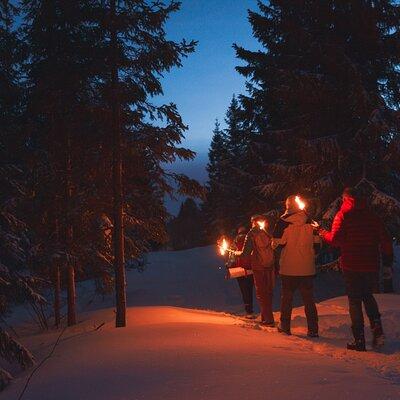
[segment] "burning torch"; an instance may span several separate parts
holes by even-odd
[[[253,273],[251,270],[247,270],[241,266],[236,265],[234,258],[234,255],[238,255],[236,251],[229,248],[230,245],[228,240],[223,236],[217,243],[219,250],[220,255],[225,256],[228,252],[228,258],[225,263],[226,272],[225,279],[232,279],[250,275]],[[218,268],[221,269],[221,267]]]
[[[233,254],[236,252],[230,248],[230,244],[226,237],[222,237],[217,243],[218,249],[219,247],[219,252],[221,256],[225,256],[228,252],[228,255]]]
[[[225,256],[226,253],[229,249],[229,245],[228,241],[224,238],[223,238],[219,245],[218,245],[221,256]]]
[[[265,230],[266,221],[264,220],[261,220],[257,221],[257,223],[259,227],[261,230]]]
[[[300,196],[296,195],[295,197],[295,201],[298,206],[300,210],[304,211],[307,216],[308,218],[309,216],[305,209],[306,209],[306,203],[302,200]],[[315,229],[319,228],[319,224],[315,220],[311,219],[311,224]]]
[[[306,205],[304,201],[299,197],[301,196],[296,195],[295,197],[295,201],[297,204],[300,210],[304,211]]]

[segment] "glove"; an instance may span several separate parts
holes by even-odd
[[[316,230],[318,233],[321,229],[321,227],[318,222],[317,222],[313,220],[312,221],[310,225],[314,228],[312,229]]]

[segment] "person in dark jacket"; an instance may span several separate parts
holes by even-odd
[[[239,277],[236,279],[238,283],[241,293],[244,305],[245,306],[246,318],[253,318],[253,289],[254,283],[253,276],[251,273],[248,275]],[[243,249],[247,231],[246,227],[242,226],[238,228],[237,235],[234,241],[235,250],[242,251]],[[247,269],[250,267],[249,262],[249,257],[241,256],[236,256],[235,267],[241,267]]]
[[[264,326],[274,327],[275,323],[272,310],[273,292],[275,280],[273,251],[271,247],[271,241],[270,237],[267,233],[267,221],[265,217],[261,215],[254,215],[251,219],[252,228],[246,236],[243,249],[244,250],[235,252],[235,255],[240,256],[250,257],[250,264],[253,272],[256,295],[261,311],[261,322]]]
[[[384,335],[378,305],[373,295],[377,275],[382,261],[384,268],[390,268],[393,261],[393,243],[380,219],[367,206],[366,200],[353,188],[348,188],[343,192],[341,208],[334,218],[331,231],[320,229],[319,234],[325,241],[335,247],[341,248],[341,264],[347,293],[354,340],[346,345],[349,350],[365,351],[364,322],[362,308],[363,303],[370,322],[373,335],[373,346],[378,347],[384,344]]]

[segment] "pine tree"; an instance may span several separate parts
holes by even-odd
[[[207,200],[202,208],[208,217],[208,237],[213,240],[219,235],[231,233],[238,225],[246,224],[252,214],[269,211],[265,208],[262,196],[255,189],[259,173],[256,167],[258,160],[254,158],[255,153],[252,144],[253,131],[241,105],[234,95],[225,116],[226,127],[222,132],[218,122],[213,133],[213,137],[210,149],[208,169],[209,177]]]
[[[187,198],[183,203],[182,201],[177,217],[171,220],[168,225],[168,230],[171,247],[175,250],[187,249],[203,245],[203,237],[202,235],[204,230],[203,221],[203,217],[195,201],[191,198]]]
[[[360,0],[349,2],[334,1],[326,2],[308,0],[288,2],[273,0],[266,4],[259,2],[260,12],[249,12],[249,18],[255,36],[265,49],[254,52],[235,45],[238,57],[247,64],[236,69],[248,79],[248,95],[240,97],[248,120],[254,123],[256,134],[253,138],[263,173],[258,185],[267,205],[274,207],[288,195],[298,192],[321,200],[321,210],[326,210],[339,195],[344,186],[355,185],[362,186],[371,197],[373,204],[385,218],[393,234],[399,233],[400,215],[398,166],[394,160],[398,157],[399,143],[397,110],[399,106],[399,41],[400,5],[390,0],[375,2]]]
[[[112,162],[113,176],[105,176],[104,182],[108,183],[100,191],[105,200],[110,197],[109,184],[114,188],[113,196],[114,210],[105,209],[105,215],[112,215],[114,248],[113,255],[116,278],[116,297],[117,311],[116,326],[126,326],[126,316],[124,258],[139,257],[141,252],[147,249],[150,241],[161,242],[166,240],[165,226],[167,215],[163,202],[164,194],[172,194],[173,190],[169,180],[175,180],[182,192],[197,189],[195,183],[184,176],[167,172],[162,165],[172,162],[177,158],[190,159],[194,157],[194,152],[178,147],[186,128],[174,104],[156,106],[151,103],[151,97],[162,95],[161,76],[175,66],[181,66],[181,59],[194,50],[195,43],[183,41],[179,43],[167,40],[164,27],[169,15],[179,9],[179,3],[173,1],[166,5],[160,2],[136,1],[104,1],[92,3],[94,22],[99,29],[98,64],[105,67],[95,76],[100,100],[99,109],[103,108],[105,119],[104,135],[102,145],[104,159]],[[111,145],[113,150],[111,154],[107,150]],[[109,136],[114,138],[110,144]]]
[[[245,152],[248,141],[248,136],[246,130],[244,126],[244,120],[242,114],[242,110],[238,101],[235,95],[233,95],[230,104],[226,113],[225,121],[226,125],[225,133],[227,138],[227,148],[229,152],[233,158],[237,157],[239,166],[241,161]]]
[[[220,166],[226,158],[227,154],[227,139],[225,133],[221,129],[220,124],[218,120],[216,120],[213,132],[213,135],[208,156],[209,158],[209,162],[207,166],[207,170],[209,177],[210,181],[215,180],[221,180],[223,176],[222,175],[222,170]]]
[[[86,166],[80,162],[85,160],[85,140],[93,123],[90,118],[93,71],[91,52],[93,45],[92,27],[88,23],[88,1],[74,2],[36,0],[23,2],[25,40],[28,51],[26,69],[29,87],[28,95],[27,126],[31,168],[30,189],[32,196],[30,214],[38,252],[35,254],[36,264],[44,263],[49,265],[43,273],[53,277],[52,267],[54,267],[55,301],[55,317],[58,323],[59,283],[57,270],[62,263],[67,282],[68,306],[68,325],[76,324],[76,308],[75,277],[78,257],[83,245],[75,240],[75,232],[81,229],[80,219],[85,209],[85,193],[88,189],[82,181],[82,171]]]
[[[230,200],[228,204],[229,225],[231,229],[237,228],[238,224],[242,224],[246,223],[251,215],[257,213],[266,212],[262,197],[254,187],[257,184],[258,168],[254,168],[258,161],[254,157],[255,154],[252,141],[254,135],[251,123],[246,120],[246,116],[243,109],[234,95],[225,116],[226,129],[224,130],[227,140],[227,147],[228,151],[226,163],[227,179]]]
[[[203,205],[202,209],[206,217],[206,225],[205,229],[206,235],[209,239],[214,241],[218,236],[225,233],[226,228],[227,202],[230,200],[227,195],[228,187],[227,181],[228,177],[226,168],[228,155],[228,147],[227,138],[224,132],[221,128],[218,120],[216,120],[213,132],[213,135],[208,155],[209,159],[207,166],[208,177],[206,201]]]
[[[21,44],[15,26],[15,18],[19,10],[8,1],[4,1],[0,3],[0,33],[1,37],[0,58],[0,85],[1,93],[0,102],[1,112],[0,116],[1,120],[1,130],[3,142],[7,137],[6,130],[10,136],[13,130],[15,130],[18,119],[20,102],[22,97],[22,90],[19,73],[18,66],[21,59]]]
[[[23,86],[20,66],[23,58],[22,45],[15,21],[19,11],[17,7],[8,1],[1,1],[0,6],[0,150],[0,184],[1,188],[0,199],[0,319],[9,314],[11,306],[16,302],[30,301],[43,303],[44,299],[36,292],[32,284],[35,278],[23,277],[17,272],[25,266],[30,245],[26,230],[26,226],[21,218],[20,207],[26,196],[25,177],[25,166],[22,161],[24,154],[23,148],[24,138],[22,126],[22,117],[24,110]],[[33,355],[0,326],[0,357],[11,363],[16,361],[23,368],[29,368],[33,363]],[[11,374],[4,369],[0,367],[0,391],[6,387],[12,378]]]

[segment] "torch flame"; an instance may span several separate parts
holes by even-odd
[[[226,239],[224,238],[219,246],[220,253],[223,257],[224,256],[226,252],[229,247],[229,245]]]
[[[299,196],[297,196],[296,195],[295,200],[300,210],[304,210],[304,209],[306,205],[304,201],[303,202]]]
[[[265,229],[265,221],[258,221],[257,224],[258,224],[260,229],[263,230]]]

